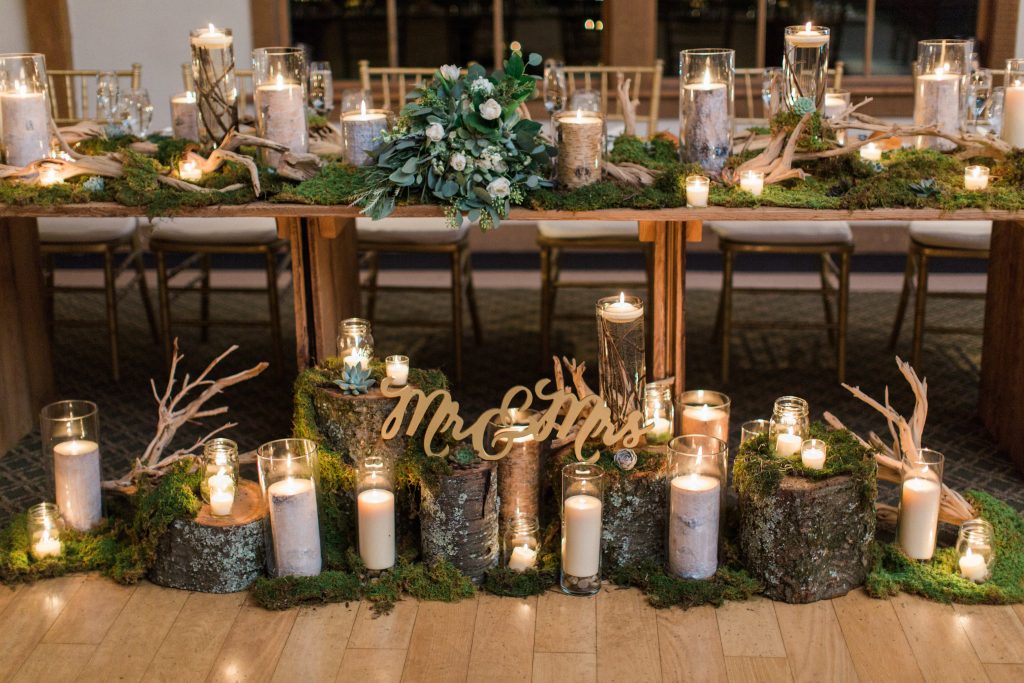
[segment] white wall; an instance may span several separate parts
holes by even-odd
[[[1020,0],[1018,9],[1017,26],[1014,57],[1019,57],[1024,56],[1024,0]]]
[[[236,66],[240,69],[250,69],[252,43],[249,0],[67,0],[72,33],[73,63],[76,69],[126,69],[134,62],[142,63],[142,80],[154,105],[153,130],[170,126],[169,97],[183,89],[181,65],[189,61],[189,30],[212,23],[219,27],[231,28],[233,32]],[[0,0],[5,5],[13,0]]]
[[[23,0],[0,0],[0,45],[0,53],[25,52],[29,50],[27,30]]]

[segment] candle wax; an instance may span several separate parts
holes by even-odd
[[[51,529],[45,529],[40,539],[33,544],[32,551],[36,559],[41,559],[47,557],[55,557],[60,555],[62,551],[62,543],[56,535],[52,535]]]
[[[387,377],[392,380],[392,386],[404,386],[408,381],[409,367],[407,363],[387,363]]]
[[[673,477],[671,484],[669,522],[669,546],[668,553],[670,570],[676,575],[696,579],[709,578],[717,569],[717,556],[721,498],[721,487],[718,479],[697,473]]]
[[[624,296],[620,295],[620,300],[605,306],[602,310],[602,316],[610,322],[621,323],[631,322],[641,317],[643,313],[642,307],[636,305],[629,301],[625,301]]]
[[[312,479],[289,477],[271,484],[267,489],[276,576],[314,576],[320,573],[322,564],[316,493]]]
[[[82,439],[75,439],[56,444],[53,448],[57,505],[65,522],[69,527],[79,531],[87,531],[99,524],[102,514],[100,456],[98,444],[94,441]]]
[[[536,561],[537,552],[525,545],[515,547],[509,559],[508,568],[517,571],[524,571],[533,567]]]
[[[1024,84],[1007,85],[1004,92],[1003,116],[1001,138],[1013,147],[1024,147]]]
[[[781,433],[777,435],[776,448],[776,455],[782,457],[788,457],[799,453],[803,440],[801,436],[796,434]]]
[[[583,578],[596,576],[599,572],[601,549],[601,527],[602,501],[593,495],[577,494],[566,498],[564,504],[564,521],[562,563],[564,573],[570,576]]]
[[[385,570],[395,565],[395,498],[393,492],[383,489],[372,488],[358,493],[358,519],[359,553],[366,567],[371,570]]]
[[[823,450],[815,448],[809,448],[801,452],[801,458],[802,464],[806,467],[817,470],[823,469],[826,455]]]
[[[941,492],[939,482],[919,477],[907,479],[902,485],[898,529],[898,542],[909,557],[922,560],[930,559],[934,552],[937,531]]]
[[[960,573],[965,578],[980,583],[985,581],[988,577],[988,570],[984,556],[973,553],[969,547],[966,553],[960,557],[958,562]]]

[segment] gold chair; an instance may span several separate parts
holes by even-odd
[[[646,115],[641,115],[645,106],[638,107],[638,122],[646,121],[646,136],[651,137],[657,130],[660,111],[661,88],[664,62],[658,58],[653,65],[641,66],[566,66],[564,70],[566,77],[569,100],[576,90],[581,89],[592,90],[596,88],[600,92],[601,109],[606,115],[606,120],[619,122],[623,119],[621,106],[616,95],[616,86],[617,74],[623,74],[624,78],[631,79],[631,97],[639,98],[642,106],[646,102]],[[644,86],[645,80],[650,83],[649,91],[645,92]]]
[[[926,298],[985,299],[985,293],[959,292],[928,292],[929,265],[932,260],[945,258],[970,259],[988,259],[992,225],[991,221],[912,221],[909,226],[910,242],[902,290],[895,320],[889,343],[890,350],[894,350],[897,345],[911,292],[915,291],[912,346],[910,362],[916,368],[920,368],[920,363],[924,332],[955,334],[982,334],[980,329],[959,326],[941,326],[925,327]]]
[[[735,69],[737,95],[742,94],[744,97],[746,118],[750,119],[755,118],[755,100],[761,100],[760,110],[762,119],[766,119],[767,115],[761,95],[762,91],[761,79],[765,70],[761,67],[744,67]],[[845,65],[843,61],[837,61],[827,73],[831,81],[831,87],[837,89],[841,88]]]
[[[96,117],[95,99],[98,77],[104,71],[96,70],[74,70],[48,69],[47,74],[51,111],[56,125],[68,125]],[[126,81],[132,90],[141,87],[141,65],[133,62],[131,69],[114,71],[119,81]]]
[[[380,95],[381,101],[374,106],[397,112],[404,106],[408,92],[432,78],[437,69],[422,67],[372,67],[367,59],[358,61],[361,88],[365,91],[371,91]]]

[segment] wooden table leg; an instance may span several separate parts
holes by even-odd
[[[654,274],[653,291],[649,294],[651,314],[650,319],[652,327],[651,372],[652,379],[674,378],[675,393],[683,392],[685,385],[685,317],[684,312],[686,240],[700,239],[701,225],[700,221],[685,222],[640,222],[640,240],[654,242]]]
[[[5,392],[0,404],[0,456],[34,427],[39,408],[55,396],[54,377],[38,237],[35,219],[7,218],[7,225],[0,226],[0,319],[6,322],[0,326],[0,385]]]
[[[1000,448],[1006,451],[1019,469],[1024,470],[1024,258],[1024,223],[994,222],[990,250],[979,400],[979,413],[985,425],[994,436]]]

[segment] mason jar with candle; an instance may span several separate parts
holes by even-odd
[[[803,25],[785,27],[783,64],[784,78],[784,97],[790,111],[806,112],[808,106],[819,111],[823,109],[827,80],[830,40],[830,28],[822,26],[814,26],[810,21]]]
[[[690,579],[708,579],[716,573],[718,564],[718,549],[727,479],[728,447],[723,440],[702,434],[675,437],[669,444],[668,497],[668,569],[673,575]]]
[[[204,474],[200,481],[200,490],[203,500],[210,508],[211,515],[221,517],[230,515],[236,494],[238,478],[238,448],[235,441],[225,438],[214,438],[204,443],[203,458]]]
[[[598,361],[600,388],[599,392],[609,409],[612,421],[617,427],[625,424],[627,416],[633,411],[641,410],[646,378],[644,319],[644,304],[639,297],[626,295],[622,292],[616,296],[603,297],[596,302],[596,313],[598,337]]]
[[[1024,147],[1024,59],[1007,59],[1004,79],[1001,138],[1013,147],[1018,148]]]
[[[537,563],[540,549],[539,523],[536,515],[520,513],[512,518],[503,536],[502,565],[514,571],[521,572],[534,569]]]
[[[261,137],[287,146],[291,152],[304,153],[308,151],[308,133],[306,117],[306,57],[303,49],[290,47],[268,47],[253,50],[252,55],[257,134]],[[266,165],[275,167],[283,153],[261,147],[261,160]]]
[[[960,528],[956,547],[958,556],[958,568],[961,576],[976,583],[983,583],[991,577],[992,567],[996,558],[994,543],[994,531],[991,523],[979,518],[964,522]]]
[[[504,534],[517,514],[539,515],[541,471],[545,450],[545,442],[538,440],[530,431],[531,423],[536,423],[542,415],[537,410],[513,408],[495,417],[488,425],[488,448],[495,453],[509,448],[506,455],[497,461],[500,533]]]
[[[190,32],[191,60],[193,80],[199,114],[201,142],[219,144],[229,131],[238,127],[237,89],[233,46],[233,37],[231,29],[219,28],[211,24],[207,27],[194,29]]]
[[[910,559],[929,560],[934,555],[939,517],[944,456],[940,452],[920,447],[915,454],[904,454],[899,511],[897,541]]]
[[[790,457],[799,455],[803,442],[809,438],[810,430],[809,405],[807,401],[795,396],[782,396],[775,401],[769,427],[769,442],[774,449],[776,457]]]
[[[363,97],[358,104],[358,108],[341,112],[341,122],[343,145],[343,158],[345,162],[357,166],[363,166],[373,163],[372,152],[377,145],[376,140],[382,133],[390,129],[391,125],[391,114],[387,109],[373,109],[367,99]]]
[[[53,461],[57,505],[67,526],[77,531],[87,532],[99,525],[102,515],[101,472],[98,407],[92,401],[66,400],[50,404],[43,408],[40,415],[40,429],[44,457]]]
[[[964,178],[965,189],[969,191],[982,191],[988,188],[990,170],[988,167],[980,165],[972,165],[965,167]]]
[[[381,571],[393,567],[396,561],[396,514],[394,477],[390,461],[380,456],[369,455],[362,458],[357,469],[357,504],[358,550],[363,563],[368,570]]]
[[[261,490],[269,511],[265,519],[267,564],[269,574],[273,577],[318,575],[322,569],[321,542],[317,499],[318,477],[318,455],[316,443],[311,440],[288,438],[262,444],[257,451],[257,464]]]
[[[60,536],[65,527],[64,521],[56,504],[44,502],[32,506],[28,510],[26,523],[29,542],[29,549],[32,556],[36,561],[51,557],[59,557],[63,552],[63,546]]]
[[[973,50],[973,40],[940,39],[919,41],[915,73],[914,124],[921,126],[936,126],[941,132],[953,135],[959,134],[964,117],[964,95],[971,64],[971,54]],[[917,136],[915,143],[918,149],[930,148],[948,151],[956,148],[956,143],[936,136]]]
[[[359,364],[364,369],[368,368],[374,353],[374,342],[371,323],[367,320],[359,318],[348,318],[339,323],[339,335],[337,341],[338,355],[346,365],[352,365]]]
[[[562,187],[573,188],[585,186],[600,180],[602,175],[603,157],[605,146],[605,122],[602,112],[577,109],[564,111],[554,115],[553,120],[555,128],[557,151],[556,180]]]
[[[735,51],[731,49],[689,49],[680,51],[680,143],[684,161],[700,164],[704,171],[710,174],[718,174],[723,169],[732,147],[734,112]]]
[[[48,156],[50,151],[49,106],[47,96],[47,81],[45,58],[42,54],[24,53],[0,54],[0,145],[6,165],[21,167]]]
[[[675,413],[672,395],[672,384],[667,382],[655,382],[646,384],[644,400],[644,414],[645,426],[651,429],[646,435],[647,444],[657,445],[668,443],[674,436]]]
[[[730,398],[722,392],[702,389],[684,391],[677,400],[680,416],[680,434],[687,435],[700,434],[714,437],[728,443],[729,433],[730,407],[731,403]]]
[[[561,550],[560,587],[566,594],[581,595],[591,595],[600,591],[601,577],[601,547],[604,480],[604,471],[599,465],[576,462],[567,465],[562,469]]]

